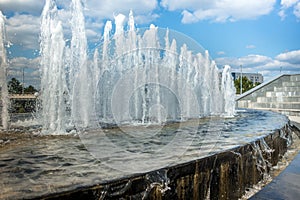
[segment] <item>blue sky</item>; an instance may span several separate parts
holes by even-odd
[[[300,73],[300,0],[182,0],[84,0],[85,8],[86,30],[87,36],[90,43],[97,42],[101,38],[105,20],[113,20],[114,15],[120,13],[128,15],[130,9],[133,10],[137,26],[142,27],[148,26],[152,23],[161,28],[169,28],[183,33],[192,38],[209,51],[211,56],[217,63],[219,67],[228,64],[237,72],[242,64],[244,72],[262,73],[267,81],[281,73]],[[40,15],[44,4],[44,0],[0,0],[0,9],[6,17],[7,38],[12,45],[8,50],[11,65],[10,74],[16,76],[21,74],[20,68],[26,67],[28,83],[38,82],[39,76],[38,67],[40,19]],[[61,8],[60,17],[66,27],[70,16],[67,11],[71,0],[56,0],[57,5]],[[68,30],[64,36],[68,38]]]
[[[168,27],[176,30],[180,30],[196,40],[210,51],[213,58],[215,58],[221,55],[233,56],[237,57],[244,56],[255,53],[262,54],[273,57],[282,52],[292,50],[299,49],[300,41],[297,44],[297,39],[300,34],[300,24],[297,18],[293,15],[288,16],[285,20],[281,20],[277,13],[272,13],[269,15],[259,17],[259,19],[250,19],[231,22],[221,22],[219,23],[207,20],[188,24],[178,23],[181,19],[181,14],[177,12],[169,13],[171,12],[165,12],[157,22],[156,24],[160,27],[168,23]],[[171,21],[174,17],[177,21]]]

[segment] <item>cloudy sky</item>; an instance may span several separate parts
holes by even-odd
[[[183,33],[194,39],[207,50],[220,68],[226,64],[231,65],[234,71],[239,71],[242,64],[244,72],[262,73],[267,81],[281,73],[300,73],[300,0],[99,0],[83,0],[85,7],[86,33],[91,44],[101,39],[104,24],[107,19],[112,20],[114,15],[121,13],[127,15],[130,9],[133,10],[138,27],[145,27],[152,23],[159,27],[172,29]],[[10,61],[10,74],[17,76],[22,74],[21,68],[26,67],[25,74],[28,84],[38,82],[38,68],[40,17],[44,4],[44,0],[0,0],[0,9],[6,17],[6,24],[8,43],[8,54]],[[67,10],[71,0],[55,0],[61,11]],[[70,16],[65,12],[61,12],[61,18],[66,25]]]

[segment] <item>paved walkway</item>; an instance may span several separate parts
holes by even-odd
[[[298,154],[285,170],[278,175],[274,180],[260,191],[250,198],[252,200],[265,200],[269,199],[280,200],[293,200],[300,199],[300,151]],[[298,122],[293,122],[293,124],[300,128],[300,122],[296,121]]]
[[[293,200],[300,199],[300,154],[298,154],[295,158],[283,172],[276,177],[273,181],[260,191],[254,195],[251,199],[252,200],[263,200],[267,199],[282,200]]]
[[[299,125],[300,125],[300,116],[289,116],[290,121],[291,121]],[[300,129],[300,126],[297,127]]]

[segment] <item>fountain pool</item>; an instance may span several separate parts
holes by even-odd
[[[89,132],[88,136],[81,140],[79,136],[69,135],[44,135],[29,133],[20,133],[17,137],[21,138],[1,147],[0,162],[1,177],[0,182],[1,189],[0,197],[4,199],[33,198],[64,192],[99,184],[103,184],[110,181],[167,167],[174,166],[219,153],[240,146],[246,145],[275,131],[285,126],[288,121],[286,117],[272,112],[264,111],[245,110],[238,113],[235,118],[204,118],[196,123],[192,120],[184,122],[184,128],[180,128],[176,123],[167,125],[154,135],[132,135],[139,132],[139,128],[126,127],[126,134],[119,129],[115,128]],[[167,146],[176,140],[176,135],[185,134],[185,139],[175,145]],[[195,126],[197,130],[195,134],[190,134],[190,129],[194,130]],[[108,141],[117,148],[111,146]],[[185,146],[188,141],[189,146]],[[130,135],[131,131],[135,132]]]

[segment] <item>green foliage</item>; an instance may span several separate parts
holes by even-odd
[[[22,89],[23,87],[19,80],[15,79],[17,78],[12,78],[8,83],[8,90],[10,94],[20,94],[22,93]]]
[[[15,99],[11,101],[10,113],[27,113],[32,112],[35,110],[35,106],[36,104],[35,100],[17,100]],[[20,81],[15,78],[12,78],[8,83],[8,90],[10,94],[22,94],[23,92],[26,94],[33,94],[38,91],[31,85],[30,85],[27,87],[23,88],[23,86]]]
[[[24,93],[31,94],[33,94],[38,91],[31,85],[30,85],[27,87],[23,88],[23,86],[19,80],[15,78],[12,78],[8,83],[8,90],[10,94],[22,94],[24,88]]]
[[[252,81],[247,78],[248,77],[243,76],[242,79],[242,93],[243,93],[255,87],[261,83],[258,82],[254,84],[253,83]],[[240,78],[239,78],[234,81],[234,85],[236,89],[236,94],[240,94]]]
[[[26,112],[24,107],[19,107],[18,113],[25,113]]]
[[[33,94],[38,91],[31,85],[27,86],[29,87],[24,88],[24,92],[27,93]]]
[[[254,87],[255,87],[261,84],[260,82],[256,82],[254,85]]]

